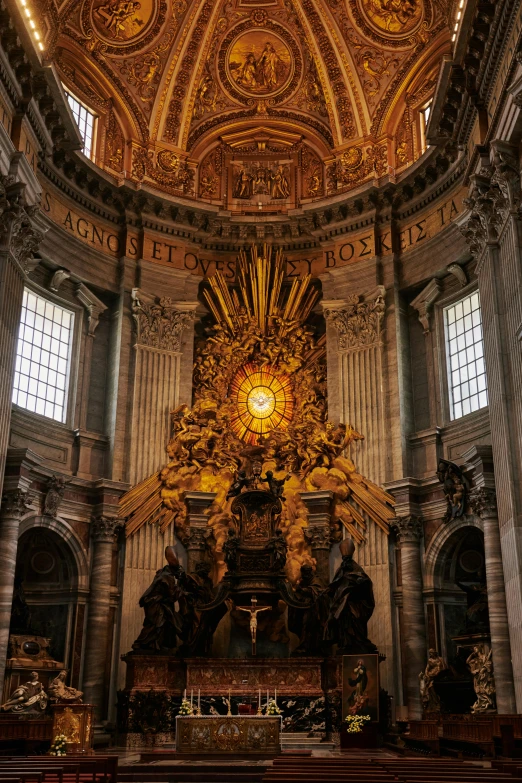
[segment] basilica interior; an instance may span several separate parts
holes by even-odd
[[[522,662],[522,2],[507,0],[0,0],[0,780],[109,781],[361,781],[522,781]]]

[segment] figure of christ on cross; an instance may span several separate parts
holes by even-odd
[[[270,609],[268,606],[257,608],[257,599],[255,595],[251,599],[251,605],[249,608],[241,607],[236,607],[239,611],[249,612],[250,616],[250,628],[252,643],[252,656],[256,656],[257,621],[257,613]]]

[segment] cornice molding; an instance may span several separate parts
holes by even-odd
[[[447,150],[433,148],[423,160],[404,172],[396,183],[388,181],[378,188],[372,180],[356,190],[323,198],[297,210],[291,215],[266,216],[264,220],[249,225],[242,219],[219,214],[219,208],[194,199],[164,195],[143,184],[139,191],[127,180],[122,184],[78,155],[61,150],[54,155],[54,160],[40,160],[41,183],[45,185],[45,179],[83,209],[112,223],[117,230],[123,222],[138,229],[143,226],[174,237],[178,236],[206,249],[237,252],[240,247],[270,238],[275,246],[288,250],[320,249],[323,243],[393,217],[403,219],[412,216],[443,196],[463,178],[465,155],[458,157],[456,149],[450,145]]]

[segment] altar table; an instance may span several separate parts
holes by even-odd
[[[281,752],[281,716],[176,716],[176,752],[184,754],[211,755],[256,755],[276,756]]]

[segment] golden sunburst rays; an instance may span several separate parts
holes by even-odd
[[[319,293],[311,284],[312,278],[310,274],[298,279],[293,280],[289,290],[284,287],[285,269],[286,262],[282,251],[278,249],[274,254],[270,245],[265,244],[261,253],[256,246],[252,246],[248,257],[243,249],[239,253],[237,267],[237,281],[240,288],[231,290],[223,274],[219,272],[209,278],[210,290],[204,292],[205,299],[216,321],[233,334],[244,328],[245,315],[249,320],[254,320],[263,334],[267,334],[271,325],[278,319],[280,328],[279,333],[283,337],[289,325],[298,322],[303,323],[310,314],[319,297]]]
[[[231,383],[230,394],[235,403],[235,410],[231,417],[231,426],[238,437],[248,443],[254,444],[258,442],[259,437],[265,435],[275,429],[286,429],[292,418],[294,407],[294,401],[289,377],[269,366],[259,367],[253,363],[249,363],[239,370]]]

